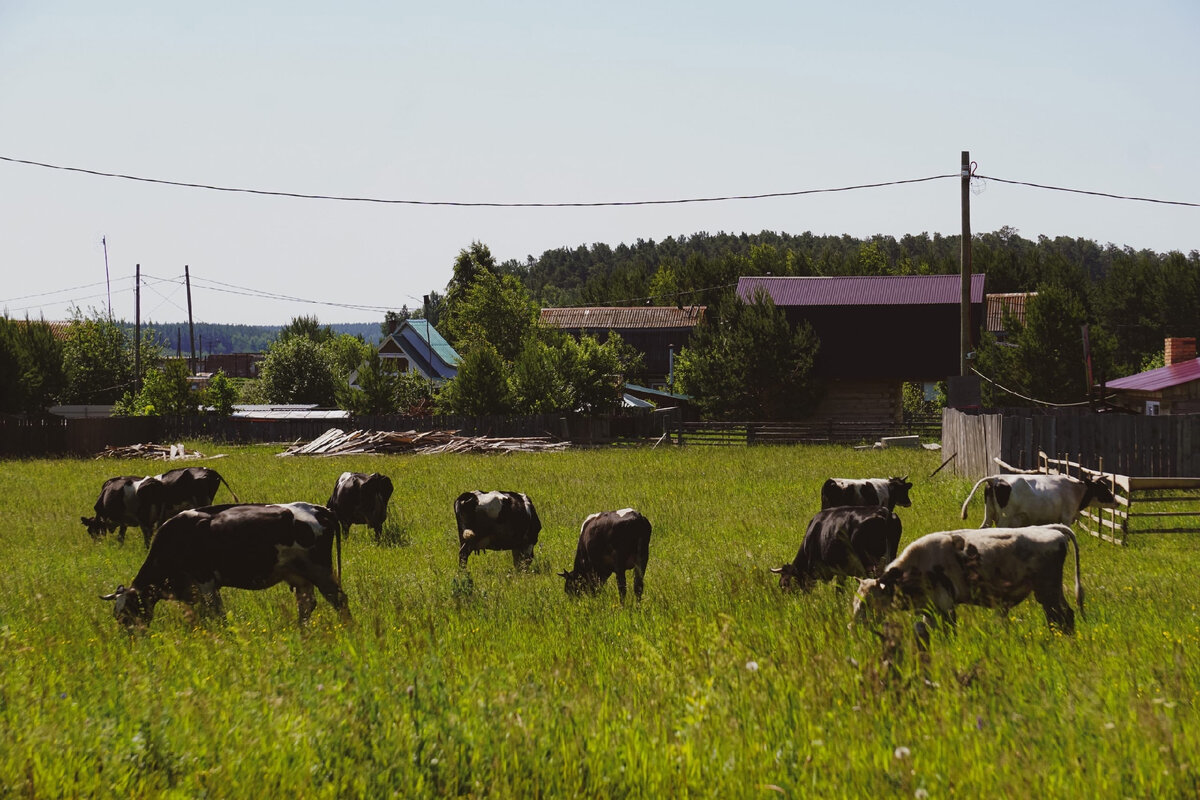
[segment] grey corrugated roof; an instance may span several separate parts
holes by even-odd
[[[959,304],[961,300],[961,278],[958,274],[946,275],[799,277],[743,277],[738,280],[737,294],[744,301],[749,301],[759,288],[765,289],[776,306],[924,305]],[[970,282],[970,303],[983,303],[985,274],[972,274]]]
[[[542,308],[540,316],[542,323],[560,328],[577,329],[638,329],[693,328],[698,324],[705,310],[705,306],[669,307],[634,306],[620,307]]]

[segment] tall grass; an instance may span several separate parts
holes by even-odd
[[[970,483],[939,473],[937,454],[908,451],[861,452],[834,447],[598,450],[534,455],[281,459],[262,446],[225,449],[229,457],[213,462],[244,501],[324,501],[342,470],[383,471],[396,483],[392,514],[381,546],[359,525],[344,544],[344,581],[355,623],[344,628],[323,599],[307,630],[297,628],[295,603],[285,586],[261,592],[225,590],[228,621],[194,628],[176,603],[161,603],[148,636],[125,636],[98,595],[132,579],[144,555],[139,536],[93,544],[79,522],[110,475],[160,471],[157,463],[92,461],[1,461],[0,540],[6,563],[0,601],[0,796],[246,796],[798,797],[1174,797],[1198,794],[1200,643],[1195,537],[1136,538],[1129,548],[1082,540],[1086,614],[1073,638],[1051,633],[1032,599],[1005,617],[984,609],[964,609],[956,635],[938,635],[924,665],[905,626],[892,625],[890,645],[864,629],[847,630],[850,593],[823,584],[808,594],[783,595],[767,570],[793,558],[825,477],[911,475],[914,507],[901,510],[905,543],[928,531],[979,524],[978,503],[965,524],[957,515]],[[639,508],[654,525],[644,601],[620,607],[612,581],[596,598],[569,599],[556,572],[570,566],[581,521],[590,512],[627,506]],[[515,574],[507,553],[476,555],[460,573],[451,503],[463,489],[519,489],[531,494],[544,525],[532,572]]]

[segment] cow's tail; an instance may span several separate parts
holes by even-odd
[[[967,508],[974,494],[978,489],[981,484],[982,484],[989,479],[985,477],[979,480],[974,486],[964,502],[961,511],[961,519],[967,519]]]
[[[223,476],[219,476],[220,482],[225,485],[225,486],[230,493],[235,503],[241,503],[237,496]]]
[[[1059,527],[1069,538],[1074,548],[1075,554],[1075,599],[1079,609],[1080,617],[1085,619],[1084,606],[1084,592],[1081,581],[1080,568],[1080,557],[1077,538],[1070,526],[1066,525],[1060,525]]]

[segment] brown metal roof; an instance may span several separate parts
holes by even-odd
[[[48,326],[53,337],[58,340],[66,340],[71,323],[71,321],[49,321],[48,320],[30,320],[36,324],[44,324]],[[10,319],[10,321],[19,325],[25,325],[25,319]]]
[[[1028,298],[1037,296],[1037,292],[1027,293],[990,293],[986,295],[986,330],[994,332],[1004,331],[1003,318],[1006,311],[1022,324],[1024,324],[1026,304]]]
[[[638,306],[625,307],[542,308],[540,318],[543,323],[557,328],[614,330],[627,329],[689,329],[695,327],[702,318],[706,306],[693,306],[678,308],[673,306],[662,307]]]
[[[759,288],[765,289],[777,306],[851,306],[874,305],[928,305],[957,304],[961,302],[961,277],[956,274],[945,275],[801,277],[743,277],[738,280],[737,294],[744,301],[749,301]],[[970,302],[976,304],[984,301],[984,274],[972,274],[970,282]]]

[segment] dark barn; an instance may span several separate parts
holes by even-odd
[[[655,388],[667,386],[670,377],[672,347],[675,354],[688,344],[696,326],[702,322],[706,306],[668,307],[635,307],[543,308],[540,317],[543,324],[560,329],[577,338],[586,334],[604,342],[610,330],[619,334],[623,341],[643,354],[643,373],[628,378]]]
[[[807,320],[821,341],[813,373],[825,380],[828,392],[815,414],[816,418],[901,421],[902,415],[901,391],[903,382],[934,382],[959,374],[961,277],[956,275],[807,277],[740,277],[737,292],[742,301],[749,303],[757,292],[764,290],[793,326]],[[973,347],[977,347],[985,313],[984,274],[973,274],[970,283],[970,325]]]

